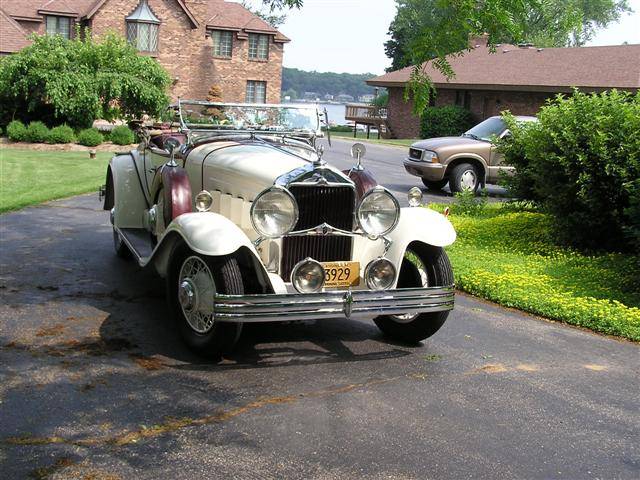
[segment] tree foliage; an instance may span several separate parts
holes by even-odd
[[[499,147],[505,155],[505,162],[515,167],[515,175],[505,177],[504,181],[513,196],[536,201],[554,216],[556,226],[555,231],[560,240],[578,247],[615,250],[640,244],[640,135],[640,93],[634,95],[613,91],[600,94],[586,94],[575,91],[571,97],[558,97],[540,110],[538,123],[518,124],[512,116],[505,117],[513,135],[502,140]]]
[[[111,119],[138,117],[146,113],[152,115],[160,114],[168,102],[166,91],[171,79],[163,67],[153,58],[142,56],[122,38],[114,34],[107,34],[98,41],[93,40],[87,32],[69,41],[59,36],[33,36],[33,44],[16,54],[0,59],[0,122],[4,123],[14,118],[26,121],[36,118],[50,125],[64,123],[77,127],[89,126],[96,118]]]
[[[315,92],[321,97],[327,94],[335,95],[342,94],[347,94],[356,98],[361,95],[374,93],[374,88],[367,85],[365,81],[376,75],[370,73],[362,74],[356,74],[325,72],[310,72],[292,68],[284,67],[282,77],[282,91],[293,98],[299,98],[303,97],[305,92]]]

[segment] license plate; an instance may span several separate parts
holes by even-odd
[[[358,286],[360,282],[360,266],[359,262],[349,262],[344,261],[340,262],[326,262],[322,263],[325,273],[325,287],[339,287]]]

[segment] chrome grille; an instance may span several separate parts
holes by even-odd
[[[349,231],[353,230],[354,214],[355,192],[351,185],[339,186],[298,186],[294,185],[288,189],[296,199],[299,209],[299,220],[294,230],[303,230],[325,223],[337,228]],[[321,262],[350,260],[352,251],[352,238],[340,236],[304,236],[300,237],[285,237],[283,241],[281,271],[281,277],[286,281],[290,281],[290,275],[295,264],[304,259],[310,257]]]

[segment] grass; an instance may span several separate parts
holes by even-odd
[[[367,142],[390,145],[399,146],[409,146],[419,140],[417,139],[377,139],[377,134],[371,133],[370,135],[370,139],[366,140],[366,132],[357,131],[357,139],[362,140]],[[354,140],[353,133],[351,132],[331,132],[331,136],[343,139],[350,139]]]
[[[96,159],[89,159],[89,152],[23,150],[7,148],[0,148],[0,213],[15,210],[30,205],[37,204],[42,202],[97,190],[100,185],[104,183],[105,174],[108,161],[112,154],[107,152],[98,152]]]
[[[450,218],[458,233],[458,240],[447,250],[453,266],[457,288],[508,307],[512,307],[549,318],[601,332],[640,341],[640,256],[627,254],[606,254],[588,255],[555,245],[550,236],[553,226],[547,215],[533,211],[519,211],[497,204],[488,204],[480,214],[473,216],[454,213]],[[435,204],[434,208],[441,210],[444,206]]]

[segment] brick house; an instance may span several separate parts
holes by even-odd
[[[587,92],[598,92],[615,88],[634,92],[640,89],[640,45],[629,45],[570,48],[540,48],[499,45],[495,53],[491,53],[486,44],[486,40],[474,39],[472,50],[460,57],[451,58],[450,62],[456,75],[453,79],[448,80],[428,62],[423,69],[434,82],[437,94],[432,102],[434,106],[459,105],[471,110],[477,122],[506,110],[517,115],[535,115],[547,99],[559,93],[570,93],[574,87]],[[389,93],[387,121],[393,135],[399,138],[416,138],[420,136],[420,119],[412,113],[413,104],[404,100],[404,92],[413,67],[408,67],[368,80],[369,85],[387,88]]]
[[[212,84],[221,87],[223,101],[231,102],[280,103],[283,47],[290,39],[237,3],[214,0],[11,0],[0,2],[0,54],[12,54],[29,44],[28,36],[32,33],[61,35],[68,38],[75,35],[76,26],[91,28],[92,35],[99,37],[108,31],[115,31],[128,39],[142,54],[154,57],[167,69],[173,81],[170,93],[173,98],[205,99]]]

